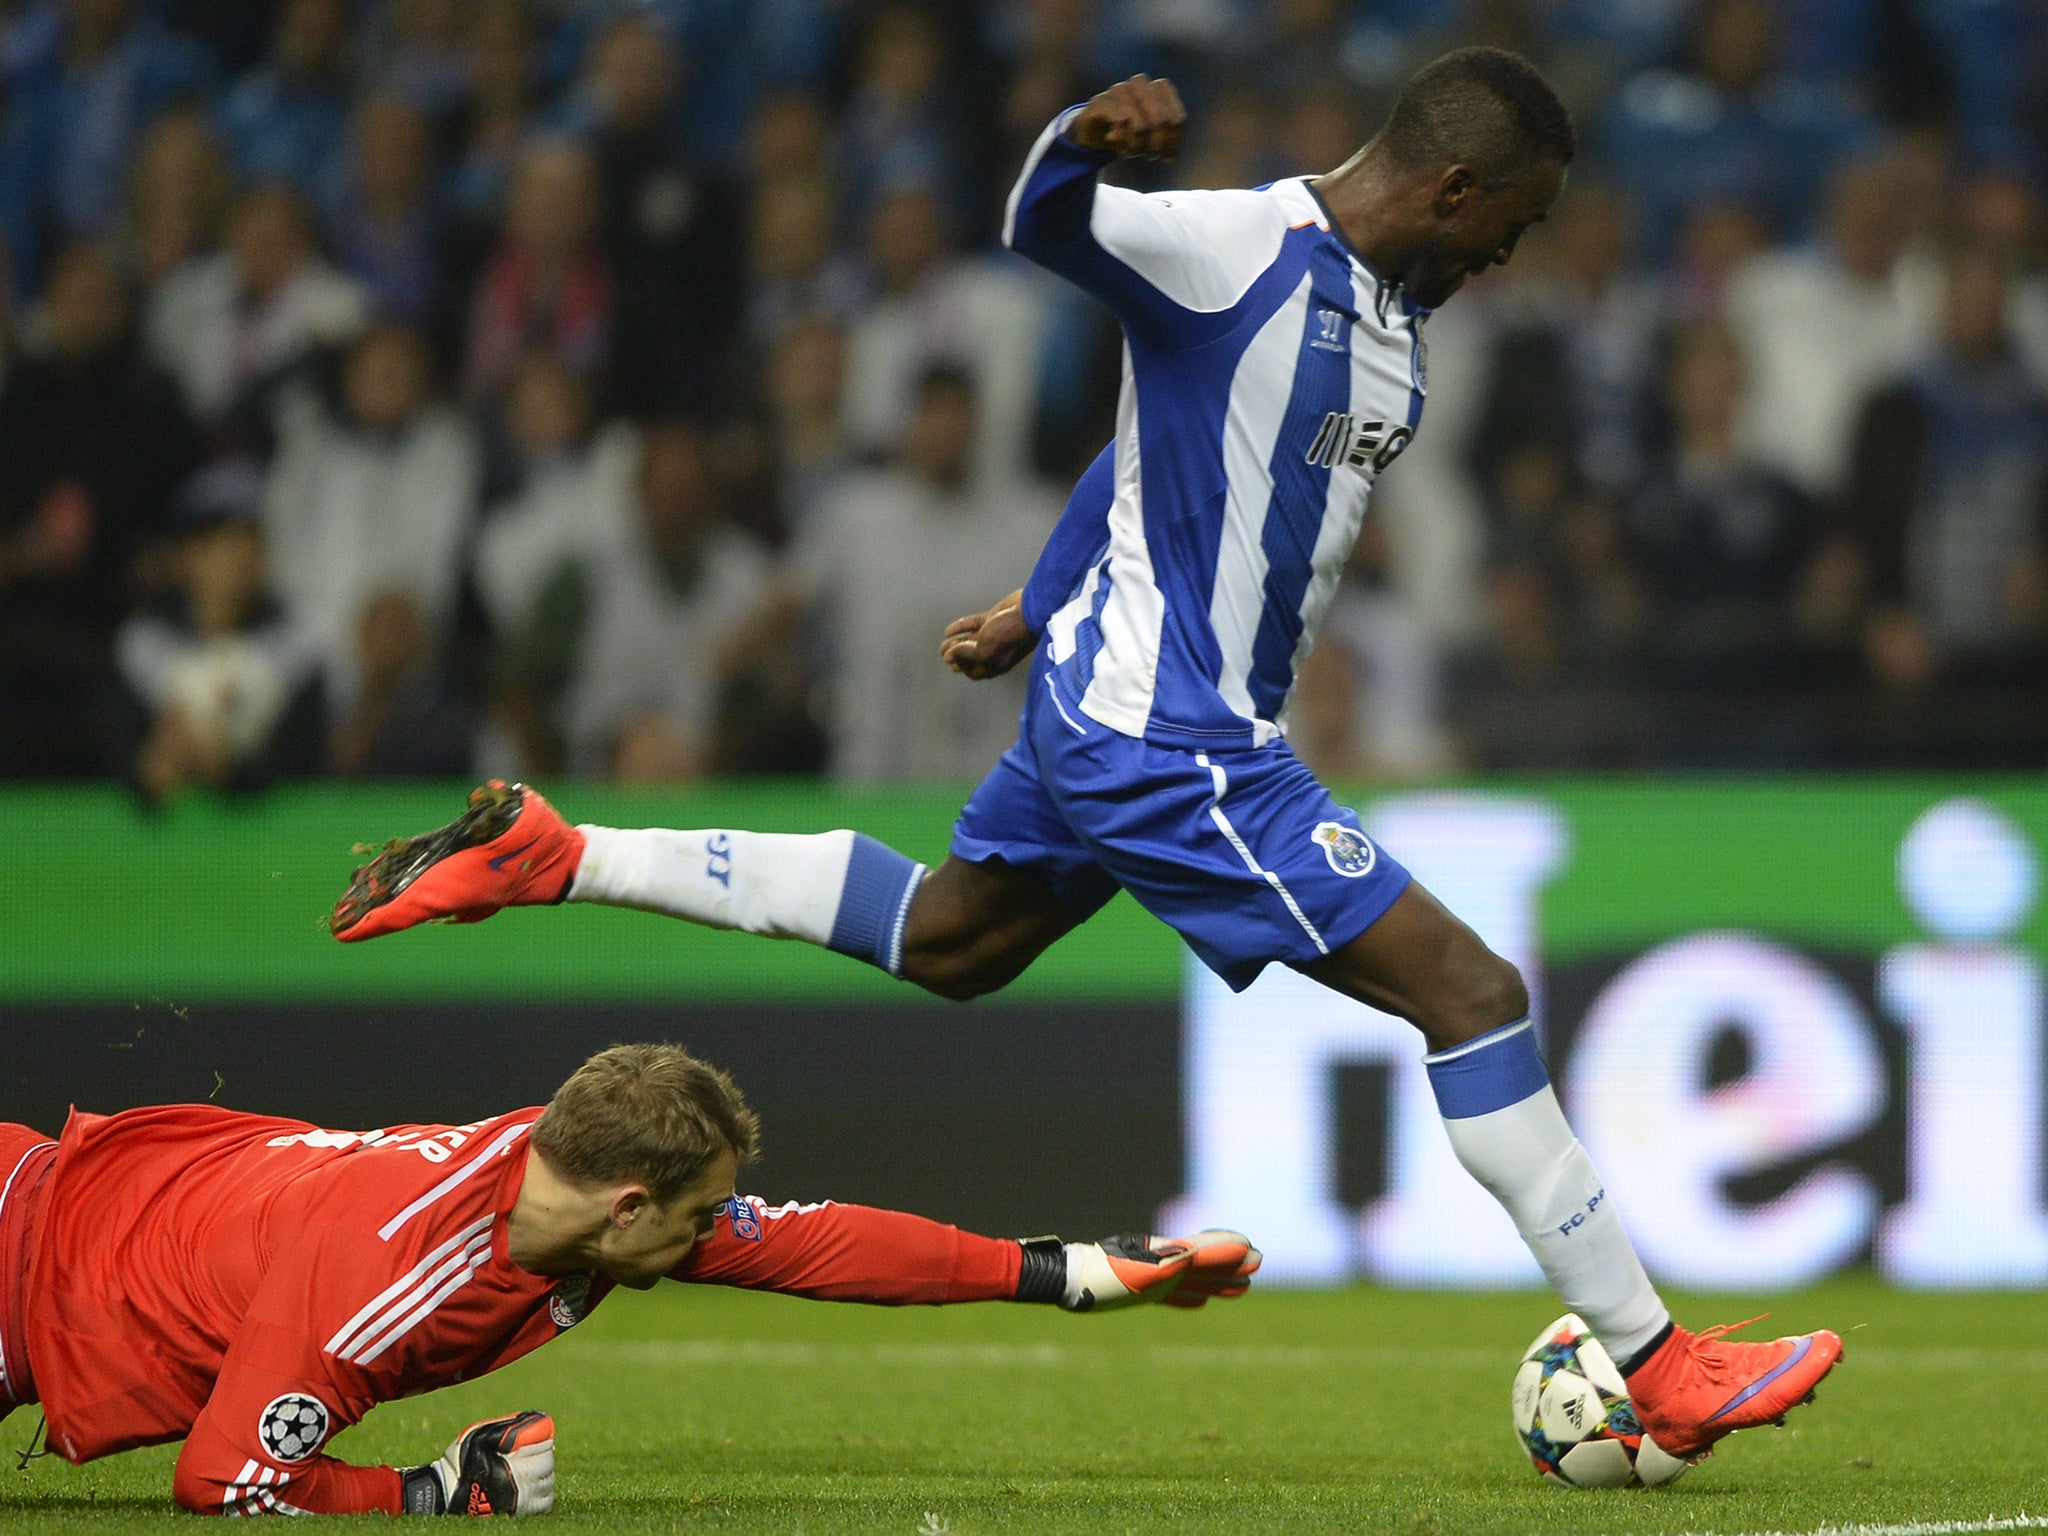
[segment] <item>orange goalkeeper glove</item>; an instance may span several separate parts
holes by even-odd
[[[522,1515],[546,1513],[554,1504],[554,1423],[548,1415],[531,1410],[500,1419],[474,1424],[464,1431],[437,1462],[401,1471],[402,1505],[406,1513],[465,1515]]]
[[[1109,1310],[1151,1301],[1183,1307],[1200,1307],[1213,1297],[1234,1297],[1245,1293],[1262,1257],[1243,1234],[1213,1229],[1185,1239],[1123,1233],[1090,1244],[1049,1238],[1027,1240],[1017,1299],[1054,1302],[1069,1311]]]

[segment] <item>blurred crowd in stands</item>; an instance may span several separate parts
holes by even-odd
[[[1591,767],[2036,767],[2048,760],[2048,8],[2024,0],[1087,0],[11,0],[0,29],[0,778],[126,776],[147,798],[310,775],[572,774],[661,783],[710,774],[823,771],[853,783],[976,777],[1011,738],[1020,683],[967,684],[936,661],[944,623],[1021,586],[1071,480],[1112,432],[1120,343],[1106,311],[1000,249],[1001,202],[1031,141],[1062,107],[1139,68],[1175,78],[1193,114],[1183,159],[1118,172],[1146,188],[1237,186],[1334,168],[1367,138],[1407,72],[1449,46],[1492,42],[1535,58],[1575,112],[1585,149],[1551,221],[1429,323],[1429,404],[1417,443],[1388,474],[1288,724],[1298,751],[1337,776]]]

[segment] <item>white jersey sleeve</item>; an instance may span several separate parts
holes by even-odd
[[[1006,207],[1004,241],[1010,248],[1095,294],[1153,346],[1201,346],[1229,327],[1227,317],[1273,263],[1288,230],[1272,199],[1252,191],[1141,193],[1098,184],[1099,172],[1116,157],[1077,145],[1062,132],[1080,109],[1076,106],[1051,122],[1034,145]]]

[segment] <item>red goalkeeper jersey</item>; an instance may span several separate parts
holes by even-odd
[[[400,1479],[393,1467],[356,1467],[320,1453],[327,1439],[378,1403],[475,1377],[513,1361],[574,1325],[612,1289],[601,1274],[532,1274],[509,1261],[505,1226],[522,1182],[533,1107],[466,1126],[416,1125],[366,1132],[328,1131],[300,1122],[188,1105],[71,1116],[16,1254],[0,1253],[0,1303],[10,1274],[25,1274],[14,1316],[54,1448],[73,1462],[186,1436],[173,1487],[181,1505],[220,1513],[398,1511]],[[672,1278],[883,1304],[959,1302],[1015,1296],[1020,1247],[910,1215],[834,1203],[771,1206],[748,1196],[732,1203]]]

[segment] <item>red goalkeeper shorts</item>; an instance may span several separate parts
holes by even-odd
[[[58,1146],[51,1138],[22,1125],[0,1123],[0,1418],[16,1407],[38,1401],[25,1346],[26,1290],[36,1222]]]

